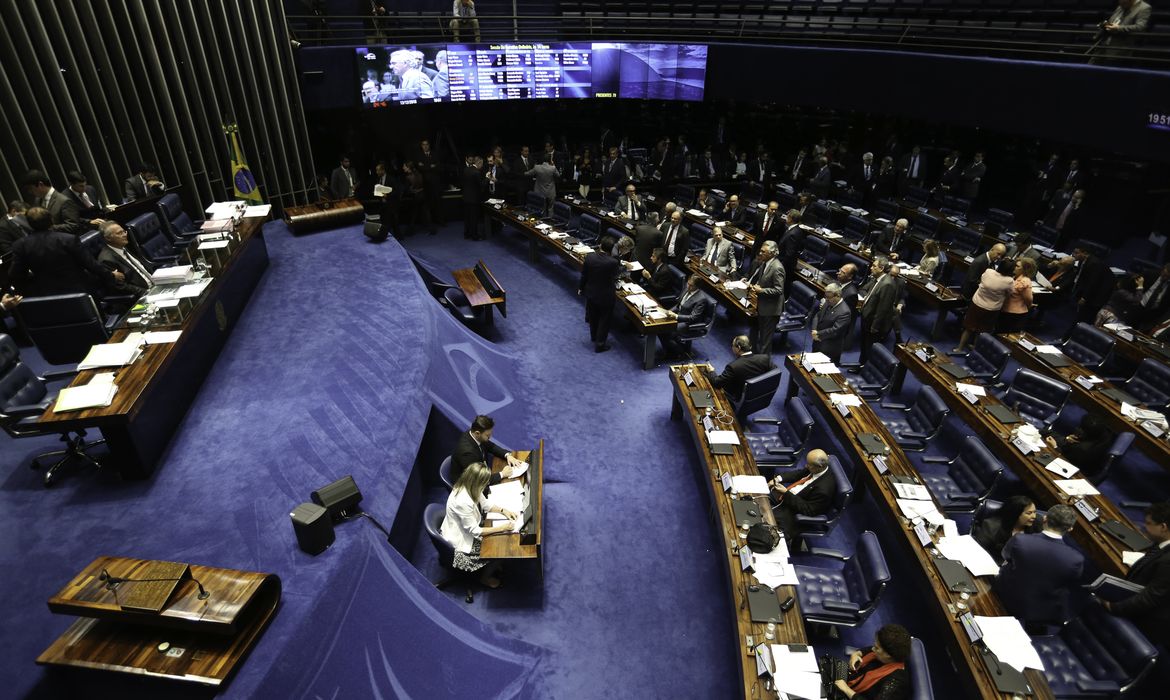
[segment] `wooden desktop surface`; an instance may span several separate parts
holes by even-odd
[[[729,579],[729,601],[734,617],[736,635],[735,640],[742,684],[741,695],[744,699],[777,697],[775,691],[766,689],[765,680],[757,676],[755,658],[746,645],[746,637],[751,634],[756,644],[808,644],[795,586],[780,586],[775,590],[777,598],[781,602],[792,595],[795,603],[777,626],[774,640],[765,640],[765,623],[753,623],[747,601],[748,588],[756,582],[751,574],[742,570],[738,553],[732,549],[745,545],[746,540],[740,537],[732,505],[734,497],[723,490],[721,474],[727,472],[733,475],[758,475],[759,471],[740,426],[734,417],[734,409],[722,390],[713,388],[705,372],[707,365],[672,365],[670,375],[672,387],[672,420],[683,420],[692,438],[701,466],[701,479],[707,486],[719,544],[719,551]],[[690,393],[692,389],[709,391],[714,402],[713,413],[729,416],[731,421],[720,427],[737,432],[740,444],[732,455],[714,455],[708,448],[702,423],[705,411],[694,406]],[[767,523],[776,525],[768,496],[759,496],[754,499]],[[684,378],[687,371],[691,371],[695,385],[688,387]]]
[[[1163,364],[1170,364],[1170,344],[1161,342],[1144,333],[1132,328],[1121,331],[1117,331],[1102,327],[1100,330],[1111,335],[1115,340],[1115,352],[1120,356],[1136,364],[1147,358],[1157,361]]]
[[[1055,482],[1060,476],[1046,469],[1038,454],[1025,455],[1011,443],[1012,426],[1002,423],[988,411],[987,406],[1004,404],[989,391],[973,405],[957,391],[955,377],[943,370],[940,365],[954,363],[950,358],[936,350],[934,363],[925,362],[913,351],[921,345],[898,344],[895,349],[895,354],[905,369],[910,370],[923,384],[931,386],[951,409],[954,415],[961,420],[981,438],[986,446],[1017,476],[1042,507],[1058,504],[1072,505],[1077,499],[1066,494]],[[1122,542],[1102,530],[1099,524],[1110,519],[1116,519],[1139,531],[1104,493],[1085,497],[1086,502],[1097,509],[1101,517],[1095,525],[1079,517],[1071,536],[1105,573],[1124,578],[1127,568],[1122,562],[1121,554],[1127,549]],[[1041,454],[1059,458],[1059,450],[1046,447]],[[975,379],[961,380],[966,383],[979,384]],[[1085,478],[1078,472],[1069,478]]]
[[[535,543],[523,545],[521,533],[499,533],[482,537],[480,556],[484,559],[534,559],[540,557],[542,547],[543,525],[543,487],[537,493],[537,502],[534,508],[533,521],[536,539]],[[543,450],[544,442],[542,438],[537,448],[539,457],[535,466],[530,462],[530,469],[518,479],[529,489],[533,481],[543,484],[543,473],[544,463]],[[495,458],[492,465],[492,473],[498,473],[507,465],[505,459]],[[513,456],[523,461],[528,461],[532,451],[516,451]],[[484,525],[488,524],[485,519]]]
[[[330,228],[334,228],[361,221],[365,213],[363,205],[355,198],[322,201],[300,206],[289,207],[284,210],[284,220],[294,234],[300,234]]]
[[[1033,370],[1050,376],[1069,385],[1075,400],[1082,407],[1108,422],[1115,431],[1127,431],[1135,433],[1135,443],[1164,469],[1170,470],[1170,440],[1165,436],[1157,438],[1121,413],[1121,405],[1101,392],[1102,389],[1117,388],[1107,381],[1095,384],[1093,389],[1088,389],[1075,380],[1080,377],[1097,377],[1098,375],[1067,357],[1063,356],[1070,364],[1064,367],[1056,367],[1039,358],[1035,351],[1029,351],[1018,343],[1021,338],[1036,346],[1045,345],[1044,341],[1028,333],[1003,335],[1004,342],[1010,347],[1013,357],[1023,365]]]
[[[476,263],[491,279],[500,292],[498,296],[493,296],[484,286],[475,272],[475,267],[455,270],[452,274],[454,279],[467,298],[472,307],[489,306],[499,305],[502,315],[506,316],[506,293],[486,264],[481,260]]]
[[[934,555],[921,545],[910,522],[903,516],[896,502],[897,495],[890,481],[881,474],[873,458],[861,445],[857,437],[859,433],[872,433],[881,438],[891,450],[884,458],[889,474],[911,478],[922,484],[921,477],[914,465],[898,445],[882,420],[863,399],[861,406],[850,407],[847,418],[837,411],[826,393],[813,382],[813,375],[798,362],[795,356],[787,356],[784,362],[792,382],[809,398],[811,403],[822,415],[841,445],[852,451],[848,458],[857,465],[856,475],[865,479],[866,491],[873,494],[873,501],[882,512],[886,523],[897,531],[896,539],[910,557],[919,564],[915,572],[925,579],[927,595],[922,601],[931,615],[946,631],[945,639],[951,651],[951,660],[959,662],[959,671],[977,696],[985,698],[1011,698],[1011,694],[999,693],[992,674],[969,639],[958,617],[963,611],[958,605],[965,604],[973,614],[981,616],[1006,616],[1002,604],[991,590],[989,578],[972,576],[978,591],[965,601],[948,587],[933,562]],[[1053,694],[1041,672],[1029,669],[1025,674],[1038,698],[1054,698]],[[842,387],[842,392],[856,395],[842,375],[828,375]],[[896,573],[890,585],[905,585],[905,580],[898,578]],[[940,513],[943,508],[932,498]]]

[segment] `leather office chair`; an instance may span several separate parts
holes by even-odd
[[[544,217],[546,209],[546,200],[544,196],[534,191],[531,191],[526,194],[525,205],[525,209],[528,213],[538,217]]]
[[[556,226],[563,227],[567,226],[572,216],[572,208],[568,203],[561,201],[554,201],[550,215],[544,220]]]
[[[455,285],[443,280],[433,273],[411,254],[410,258],[415,268],[431,295],[445,305],[444,295],[447,290],[459,288]]]
[[[612,211],[616,205],[622,193],[615,189],[604,193],[602,201],[606,208]]]
[[[865,239],[869,236],[870,226],[868,220],[862,217],[851,214],[846,220],[843,233],[846,237],[860,241]]]
[[[811,210],[813,222],[802,220],[806,225],[812,225],[814,221],[818,225],[826,227],[830,225],[831,211],[830,207],[823,202],[819,201],[813,203],[809,210],[806,210],[806,217]]]
[[[674,338],[682,347],[685,352],[689,355],[691,351],[693,342],[706,336],[712,327],[716,312],[716,305],[713,301],[707,307],[705,314],[694,322],[686,325],[688,326],[675,334]]]
[[[882,199],[877,202],[874,209],[875,215],[879,218],[884,218],[890,221],[894,221],[900,216],[900,207],[895,201],[888,199]]]
[[[815,422],[800,396],[792,396],[785,403],[785,419],[763,417],[750,419],[745,425],[745,437],[757,465],[763,469],[791,466],[806,449],[806,444]],[[773,431],[765,432],[751,430],[756,425],[771,425],[776,427]]]
[[[156,202],[156,210],[163,224],[163,230],[174,245],[186,245],[199,233],[201,222],[195,222],[183,211],[182,203],[178,195],[174,193],[167,193]]]
[[[945,252],[942,252],[939,258],[939,261],[931,275],[931,280],[943,286],[949,273],[949,260]]]
[[[894,355],[881,343],[872,343],[867,362],[860,366],[860,371],[857,375],[848,377],[847,380],[863,398],[870,400],[877,400],[887,393],[901,364]]]
[[[778,367],[746,381],[743,394],[737,403],[733,401],[737,418],[742,423],[751,415],[770,406],[775,394],[778,389],[782,373],[782,369]]]
[[[701,223],[690,223],[689,229],[690,233],[690,245],[691,251],[697,255],[701,256],[705,248],[712,231],[712,227]]]
[[[696,196],[696,192],[694,187],[689,185],[676,185],[673,191],[673,197],[675,202],[685,210],[690,207],[695,200]]]
[[[1060,231],[1054,227],[1042,224],[1037,224],[1032,233],[1032,242],[1046,247],[1052,248],[1056,246],[1060,239]]]
[[[482,320],[480,313],[473,308],[461,289],[457,288],[451,288],[444,291],[445,306],[451,310],[453,314],[467,325],[470,325]]]
[[[610,226],[605,230],[605,235],[613,238],[615,244],[623,238],[628,236],[627,230]]]
[[[774,192],[776,200],[780,206],[780,211],[785,211],[794,208],[798,205],[798,200],[796,194],[790,194],[782,190]]]
[[[1059,417],[1068,399],[1071,389],[1069,385],[1027,369],[1022,368],[1017,371],[1007,390],[1000,398],[1003,403],[1014,410],[1029,423],[1041,429],[1051,427]]]
[[[966,356],[965,367],[971,375],[984,384],[989,385],[998,384],[1006,368],[1011,357],[1011,352],[1007,345],[990,333],[980,333],[976,338],[971,350]]]
[[[1080,615],[1062,626],[1056,634],[1033,637],[1032,642],[1043,663],[1048,684],[1057,698],[1107,698],[1122,697],[1151,672],[1157,659],[1157,648],[1128,620],[1111,615],[1095,602],[1085,605]]]
[[[982,247],[982,235],[977,231],[964,227],[956,230],[950,243],[949,247],[949,251],[958,255],[965,256],[974,256],[979,252]]]
[[[989,208],[987,212],[986,220],[984,224],[984,230],[988,235],[998,237],[1002,240],[1006,240],[1000,234],[1006,232],[1012,228],[1014,220],[1014,214],[1005,210],[993,208]]]
[[[877,607],[882,592],[891,578],[885,559],[875,534],[867,530],[858,537],[856,553],[849,556],[837,551],[813,547],[807,555],[795,556],[793,562],[799,581],[797,590],[801,608],[806,624],[845,627],[855,627],[863,623]],[[825,560],[841,560],[844,564],[838,569],[815,565],[828,562]]]
[[[804,246],[799,255],[801,259],[814,266],[819,266],[825,263],[829,253],[829,243],[825,240],[815,236],[806,236],[804,242]]]
[[[808,323],[811,315],[816,307],[818,300],[817,293],[808,285],[800,281],[794,281],[791,286],[790,295],[783,308],[782,314],[773,336],[781,343],[785,343],[789,332],[804,328]]]
[[[837,488],[834,494],[832,503],[828,511],[821,515],[809,516],[797,514],[795,518],[799,533],[802,537],[809,535],[826,535],[830,533],[844,512],[852,498],[854,490],[849,478],[838,459],[834,456],[829,456],[829,467],[836,479]]]
[[[672,264],[668,264],[667,268],[670,279],[671,291],[667,293],[660,295],[657,300],[664,308],[669,308],[675,305],[686,283],[686,274],[681,270]]]
[[[910,235],[912,239],[921,241],[926,239],[935,237],[939,229],[939,219],[933,215],[927,214],[918,214],[915,218],[911,228]]]
[[[1129,268],[1131,272],[1141,275],[1152,284],[1153,280],[1158,277],[1162,268],[1162,264],[1147,259],[1135,258],[1130,261]]]
[[[930,676],[928,660],[924,643],[918,637],[911,637],[911,653],[906,665],[910,678],[911,686],[909,700],[934,700],[933,688]]]
[[[930,197],[930,190],[922,187],[909,186],[903,198],[904,201],[916,207],[925,207]]]
[[[85,232],[79,236],[79,243],[81,247],[96,259],[105,245],[104,238],[99,231],[95,230]]]
[[[1119,388],[1153,409],[1165,409],[1170,408],[1170,367],[1152,358],[1145,358],[1138,365],[1133,375],[1128,379],[1120,383]]]
[[[110,338],[111,330],[92,297],[84,293],[25,298],[16,308],[16,314],[34,344],[48,363],[56,365],[81,362],[94,344],[104,343]],[[118,319],[115,315],[108,323],[116,323]]]
[[[922,385],[917,393],[914,403],[910,405],[889,402],[881,404],[883,408],[902,412],[904,417],[887,421],[883,415],[883,421],[894,436],[898,444],[903,450],[922,451],[941,431],[951,411],[931,386]]]
[[[1107,478],[1112,467],[1120,461],[1134,441],[1136,436],[1133,432],[1123,431],[1116,435],[1101,465],[1088,469],[1081,469],[1087,479],[1094,484],[1100,484]]]
[[[61,431],[40,426],[36,419],[56,401],[57,392],[48,390],[46,383],[73,377],[78,370],[51,371],[40,377],[21,361],[18,349],[11,336],[0,334],[0,423],[6,433],[15,438],[58,435],[65,444],[64,449],[47,452],[37,456],[30,465],[32,469],[41,469],[41,459],[58,456],[62,457],[46,471],[43,480],[46,487],[52,485],[59,469],[72,460],[80,460],[100,469],[101,464],[88,454],[88,450],[104,443],[104,439],[86,441],[86,430]]]
[[[449,573],[448,577],[436,584],[436,588],[441,590],[456,582],[462,583],[466,591],[465,600],[469,604],[474,602],[474,592],[467,573],[454,569],[453,561],[454,555],[454,548],[441,536],[441,526],[446,514],[445,504],[439,503],[431,503],[426,506],[424,513],[424,525],[428,535],[437,552],[440,565]]]
[[[599,240],[601,233],[601,223],[599,218],[590,214],[583,214],[579,217],[576,235],[577,238],[589,244],[594,244]]]
[[[440,478],[449,490],[453,490],[455,481],[453,477],[452,462],[451,456],[447,456],[440,465],[439,470],[439,474]]]
[[[709,192],[709,197],[714,207],[714,211],[713,218],[717,221],[721,219],[723,209],[727,201],[727,197],[714,192]]]
[[[1060,346],[1064,354],[1079,364],[1089,369],[1099,370],[1108,360],[1112,354],[1116,341],[1113,336],[1089,324],[1081,322],[1076,324],[1068,337]]]
[[[741,191],[742,196],[752,202],[760,202],[764,197],[764,187],[760,182],[750,181],[745,183]]]
[[[1004,472],[1004,467],[979,439],[968,435],[962,443],[962,448],[956,456],[949,459],[939,456],[924,456],[922,463],[944,463],[948,465],[945,473],[921,472],[922,480],[947,513],[974,513],[986,499]]]
[[[125,228],[134,242],[142,256],[156,265],[165,266],[174,264],[178,256],[176,249],[164,232],[159,217],[153,213],[145,213],[134,218],[125,224]]]

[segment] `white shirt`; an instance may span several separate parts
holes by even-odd
[[[1063,535],[1061,534],[1052,532],[1045,529],[1046,530],[1042,530],[1042,534],[1048,537],[1056,540],[1063,541]]]
[[[50,186],[48,191],[43,198],[41,206],[47,208],[52,198],[54,193],[56,192],[54,188]]]
[[[481,524],[483,516],[480,504],[463,488],[455,488],[447,499],[445,516],[440,528],[441,535],[457,551],[467,554],[471,553],[476,538],[482,535],[483,528]]]

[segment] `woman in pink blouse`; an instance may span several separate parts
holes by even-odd
[[[1033,304],[1033,296],[1032,283],[1036,273],[1036,262],[1030,258],[1021,258],[1016,262],[1013,273],[1014,277],[1012,286],[1004,303],[998,321],[998,332],[1005,333],[1022,332],[1025,328],[1029,312]]]
[[[959,345],[951,352],[964,353],[973,338],[980,333],[991,333],[995,331],[997,318],[1014,283],[1011,273],[1014,269],[1013,261],[1002,259],[996,267],[989,267],[981,276],[979,285],[971,300],[963,320],[963,331]]]

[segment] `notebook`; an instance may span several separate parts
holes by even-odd
[[[1121,390],[1114,387],[1100,388],[1100,393],[1119,403],[1128,403],[1132,405],[1137,405],[1141,402],[1131,395]]]
[[[977,590],[975,583],[971,578],[966,568],[961,562],[944,558],[935,558],[934,563],[949,590],[956,592],[966,592],[974,594]]]
[[[830,394],[841,391],[842,388],[837,381],[830,377],[821,375],[813,376],[813,383],[824,392]]]
[[[970,377],[971,373],[964,367],[955,363],[942,363],[938,365],[941,369],[957,379],[964,379]]]
[[[712,407],[714,406],[712,395],[709,391],[696,389],[689,392],[693,405],[697,408],[702,409]]]
[[[748,594],[749,609],[752,621],[762,623],[772,622],[779,623],[783,622],[783,613],[774,590],[764,584],[759,584],[758,589],[754,591],[749,589]]]
[[[985,407],[987,411],[1000,422],[1006,424],[1020,423],[1022,420],[1015,412],[1003,405],[996,404]]]
[[[1059,368],[1070,366],[1073,362],[1064,355],[1051,353],[1037,352],[1034,355],[1051,366]]]
[[[750,526],[763,521],[760,511],[760,506],[753,500],[737,500],[732,500],[732,508],[737,526],[742,527],[746,525]]]
[[[884,455],[889,453],[889,448],[878,435],[871,433],[858,433],[857,438],[862,447],[869,455],[874,456]]]
[[[1123,542],[1131,551],[1141,551],[1150,547],[1153,543],[1142,534],[1131,527],[1114,518],[1101,523],[1101,528],[1106,532],[1115,538]]]
[[[1024,675],[1012,666],[1000,662],[994,653],[982,646],[978,650],[983,661],[989,670],[989,674],[993,679],[998,690],[1005,694],[1022,696],[1034,694]]]

